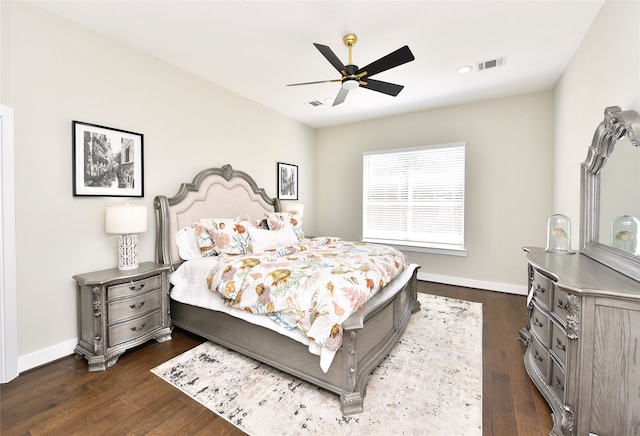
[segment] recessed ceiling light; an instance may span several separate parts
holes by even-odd
[[[333,104],[334,100],[333,98],[328,98],[324,99],[325,104]]]
[[[473,70],[473,67],[471,66],[461,66],[463,67],[459,67],[457,70],[458,73],[463,74],[467,73]]]

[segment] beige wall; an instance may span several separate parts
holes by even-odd
[[[466,257],[407,252],[412,261],[421,265],[421,277],[449,281],[448,277],[455,277],[455,282],[491,289],[521,291],[526,281],[526,260],[521,248],[526,245],[541,245],[545,243],[546,222],[551,208],[551,176],[553,97],[551,91],[481,102],[321,129],[316,137],[316,228],[320,234],[330,234],[357,240],[362,238],[362,151],[462,141],[466,143],[465,245],[468,252]]]
[[[640,112],[640,1],[607,1],[564,73],[555,90],[554,168],[553,213],[562,213],[571,218],[573,247],[579,248],[580,220],[580,165],[585,159],[596,128],[603,119],[604,109],[609,106],[619,106],[624,110],[632,109]]]
[[[300,201],[311,205],[314,200],[313,130],[264,107],[129,47],[22,2],[2,2],[2,104],[14,108],[15,132],[18,352],[23,361],[37,361],[38,357],[30,355],[53,347],[70,353],[77,338],[76,295],[72,275],[117,266],[117,236],[104,233],[104,213],[106,204],[146,204],[149,208],[148,232],[140,235],[140,261],[154,260],[154,229],[152,202],[156,194],[176,194],[180,182],[190,181],[198,170],[227,163],[254,176],[257,183],[271,195],[276,193],[276,161],[283,161],[300,165]],[[144,133],[145,197],[132,199],[72,196],[71,120],[78,120]],[[309,213],[304,226],[313,232],[313,215]]]

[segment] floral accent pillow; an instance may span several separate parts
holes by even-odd
[[[214,256],[222,253],[229,254],[246,254],[251,253],[251,241],[247,228],[252,226],[251,222],[243,219],[237,219],[203,218],[200,222],[195,224],[196,235],[202,256]]]
[[[275,213],[269,213],[267,216],[267,220],[268,226],[270,230],[279,230],[285,227],[292,227],[299,241],[305,240],[303,228],[302,218],[298,214],[294,214],[287,212],[277,212]]]

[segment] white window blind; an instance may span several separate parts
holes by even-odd
[[[403,149],[363,152],[363,240],[389,244],[449,250],[464,250],[464,203],[465,181],[465,142],[454,143]]]

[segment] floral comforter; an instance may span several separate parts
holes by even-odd
[[[408,259],[401,251],[386,246],[344,241],[338,238],[315,238],[304,240],[297,245],[255,255],[220,255],[220,260],[208,275],[207,284],[211,290],[219,292],[228,305],[256,314],[263,314],[288,329],[299,329],[312,341],[335,352],[342,344],[342,322],[400,273],[409,265]]]

